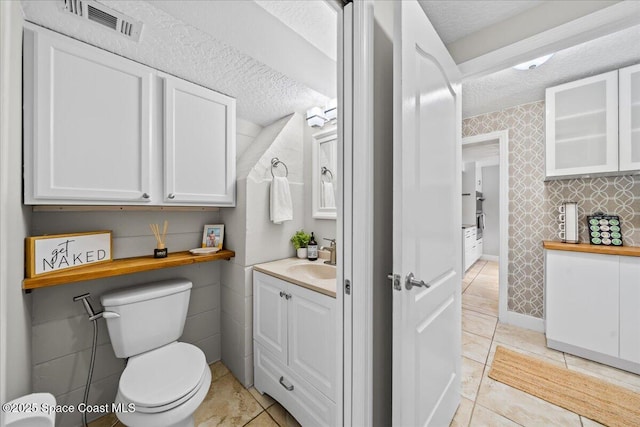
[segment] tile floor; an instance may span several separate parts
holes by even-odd
[[[451,426],[562,426],[591,427],[601,425],[590,420],[528,394],[488,378],[488,373],[497,345],[538,357],[567,368],[589,374],[640,393],[640,376],[546,348],[544,334],[504,324],[498,323],[498,265],[494,262],[478,261],[469,269],[462,282],[462,345],[462,400]],[[281,406],[266,395],[262,396],[253,388],[246,390],[220,361],[211,365],[212,381],[211,387],[204,401],[195,414],[195,425],[199,427],[222,426],[278,427],[300,426],[295,419]],[[122,427],[113,414],[92,422],[89,427]]]
[[[462,339],[463,343],[462,382],[462,401],[451,426],[565,426],[592,427],[600,424],[489,378],[488,374],[497,344],[593,376],[640,393],[640,376],[547,348],[544,334],[504,324],[498,323],[498,266],[497,262],[478,261],[467,272],[462,281]]]

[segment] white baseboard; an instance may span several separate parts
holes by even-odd
[[[518,313],[511,311],[507,311],[505,318],[500,318],[500,321],[504,323],[532,330],[539,332],[545,332],[545,328],[544,319],[538,318],[531,316]]]
[[[499,262],[499,256],[491,255],[487,255],[483,254],[480,258],[482,260],[495,262]]]

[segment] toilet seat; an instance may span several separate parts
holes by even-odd
[[[205,370],[208,370],[204,354],[199,348],[187,343],[174,342],[165,346],[131,358],[120,379],[119,394],[125,402],[135,403],[136,412],[149,413],[155,413],[167,411],[182,404],[198,392],[206,379]]]

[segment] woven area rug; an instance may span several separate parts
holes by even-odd
[[[640,426],[640,394],[619,386],[614,385],[588,375],[577,372],[525,355],[498,346],[490,372],[489,377],[542,399],[556,405],[605,425],[613,427],[622,426]]]

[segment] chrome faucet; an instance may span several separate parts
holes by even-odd
[[[331,251],[330,252],[330,258],[329,260],[324,262],[325,264],[332,265],[336,265],[336,239],[332,239],[324,238],[324,240],[330,241],[330,247],[323,247],[322,249]]]

